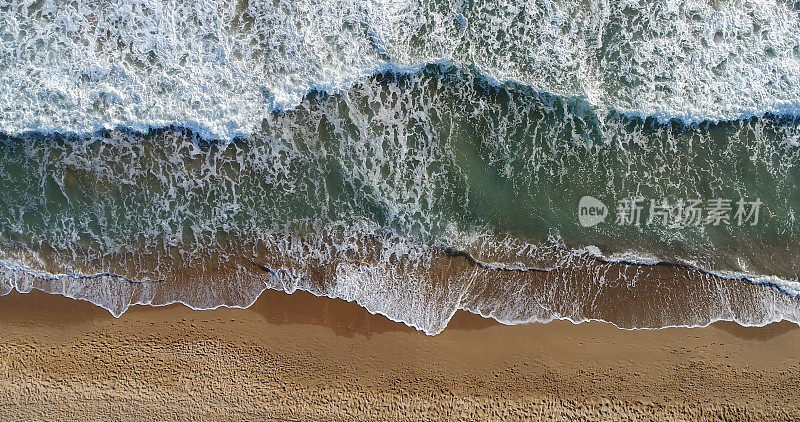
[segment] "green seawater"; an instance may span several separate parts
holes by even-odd
[[[159,271],[132,263],[145,250],[150,257],[178,252],[186,258],[216,248],[229,255],[248,254],[257,244],[292,249],[323,260],[335,250],[372,238],[384,239],[385,248],[459,249],[501,264],[504,259],[487,255],[474,240],[477,236],[499,245],[510,239],[516,244],[555,245],[573,250],[596,245],[604,255],[647,258],[693,265],[705,269],[798,279],[799,234],[796,219],[800,198],[800,130],[797,119],[769,115],[725,122],[690,125],[660,122],[593,108],[582,99],[547,95],[513,83],[497,85],[468,70],[433,64],[417,74],[380,74],[336,95],[312,93],[295,109],[267,114],[258,133],[229,142],[206,140],[178,127],[142,133],[119,130],[105,131],[86,136],[33,134],[2,138],[0,145],[0,260],[13,261],[25,257],[26,265],[51,272],[122,272],[131,279]],[[675,204],[697,198],[704,205],[717,198],[731,201],[727,222],[679,225],[648,221],[649,199]],[[590,228],[580,225],[578,203],[587,194],[598,199],[609,209],[606,220]],[[619,201],[634,197],[643,198],[640,225],[618,223]],[[760,201],[758,221],[736,222],[738,200]],[[534,255],[525,259],[539,266],[555,265]]]

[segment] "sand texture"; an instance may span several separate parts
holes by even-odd
[[[191,310],[178,304],[160,308],[136,307],[118,319],[87,303],[35,292],[27,295],[13,294],[0,298],[0,420],[280,420],[299,421],[352,420],[483,420],[578,419],[607,420],[800,420],[800,332],[795,324],[783,323],[750,329],[726,322],[699,329],[674,328],[652,331],[624,331],[603,323],[572,324],[568,322],[505,327],[486,319],[459,312],[444,333],[431,337],[367,312],[353,304],[305,294],[265,293],[251,309]]]

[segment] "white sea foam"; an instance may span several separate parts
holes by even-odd
[[[726,278],[743,279],[776,287],[791,285],[797,290],[797,282],[773,277],[753,277],[721,272],[708,278],[700,287],[703,293],[714,299],[707,304],[690,306],[692,313],[663,319],[634,321],[605,320],[595,315],[585,301],[604,290],[602,276],[584,287],[593,293],[588,298],[576,290],[557,292],[546,286],[553,297],[532,291],[513,275],[502,274],[503,284],[492,286],[480,286],[479,290],[489,288],[493,293],[487,296],[469,296],[484,277],[468,272],[463,279],[449,279],[444,283],[414,265],[406,266],[396,264],[363,266],[342,263],[337,266],[335,275],[326,288],[312,283],[299,272],[289,269],[271,270],[266,276],[243,271],[220,280],[209,279],[192,283],[189,292],[170,284],[152,280],[136,282],[111,274],[52,274],[11,262],[0,262],[0,296],[15,290],[25,293],[35,289],[93,303],[107,310],[117,318],[133,305],[159,306],[180,303],[197,310],[214,309],[219,307],[248,308],[267,288],[281,290],[290,294],[299,289],[318,295],[355,302],[374,314],[381,314],[394,321],[404,323],[430,335],[442,332],[456,311],[462,309],[509,325],[567,320],[577,323],[588,321],[610,322],[621,328],[634,329],[650,329],[674,326],[691,327],[704,326],[719,320],[734,321],[747,326],[760,326],[785,319],[800,324],[800,311],[794,299],[770,289],[753,290],[752,295],[742,297],[723,282]],[[684,292],[676,291],[661,305],[685,301]],[[651,311],[636,304],[630,308],[637,314],[647,315]],[[670,309],[656,309],[655,314],[664,318]],[[562,268],[570,278],[569,268]]]
[[[603,2],[446,2],[329,0],[321,1],[263,2],[201,1],[189,3],[150,0],[120,1],[5,0],[0,6],[0,131],[14,135],[28,131],[82,133],[122,126],[139,131],[172,125],[193,129],[206,138],[228,139],[253,133],[269,110],[295,107],[310,90],[336,91],[377,72],[393,69],[412,71],[429,62],[444,61],[463,66],[474,65],[488,77],[501,82],[513,80],[553,94],[583,97],[600,110],[613,109],[636,115],[689,121],[733,119],[766,113],[797,113],[800,107],[800,13],[794,3],[777,0],[736,1],[719,4],[694,0],[654,3],[649,1]]]
[[[711,268],[706,268],[690,260],[680,259],[675,264],[687,267],[702,273],[712,275],[721,279],[745,281],[754,284],[769,286],[777,289],[789,296],[796,298],[800,297],[800,280],[772,275],[765,275],[749,273],[744,271],[718,270]],[[633,265],[645,265],[650,266],[663,264],[668,265],[671,264],[646,252],[629,251],[620,253],[604,254],[597,246],[589,245],[574,251],[579,254],[585,254],[609,263],[627,263]]]

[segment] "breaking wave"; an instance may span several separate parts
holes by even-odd
[[[475,69],[498,83],[513,81],[553,95],[582,98],[593,107],[666,121],[676,118],[687,123],[742,119],[767,113],[796,115],[800,102],[800,13],[796,2],[775,0],[716,2],[696,1],[541,1],[513,2],[396,0],[383,2],[344,0],[286,2],[234,1],[167,2],[144,0],[130,2],[34,0],[0,2],[0,97],[0,131],[14,135],[30,132],[86,134],[121,127],[140,131],[171,126],[191,129],[206,139],[245,137],[258,130],[266,112],[295,108],[313,89],[333,94],[369,77],[389,70],[414,72],[434,62]]]

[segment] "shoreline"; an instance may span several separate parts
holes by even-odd
[[[186,308],[186,312],[211,312],[220,310],[237,311],[254,310],[278,305],[287,306],[289,301],[301,304],[319,302],[329,304],[323,307],[327,312],[332,307],[338,311],[349,309],[348,313],[364,312],[364,318],[375,318],[375,320],[386,320],[387,324],[400,327],[409,328],[408,332],[417,332],[432,337],[439,335],[445,331],[429,334],[402,321],[394,320],[380,312],[372,312],[357,303],[338,298],[318,295],[304,290],[297,290],[292,293],[266,288],[250,306],[228,305],[218,305],[212,308],[197,308],[180,301],[161,304],[132,304],[128,310],[118,316],[113,314],[107,309],[88,300],[64,296],[59,293],[49,293],[35,288],[28,292],[20,292],[15,289],[5,295],[0,295],[0,304],[4,303],[2,299],[6,297],[15,297],[14,302],[29,303],[28,296],[32,303],[44,302],[55,305],[60,308],[67,307],[89,305],[99,310],[96,316],[94,312],[85,311],[97,318],[111,317],[118,320],[130,312],[142,312],[150,308],[154,309],[176,307]],[[782,326],[800,328],[800,323],[785,319],[760,325],[745,325],[733,320],[716,320],[704,325],[674,325],[659,327],[628,327],[620,326],[613,322],[599,319],[574,320],[567,318],[556,318],[549,321],[519,322],[509,323],[498,320],[491,316],[483,315],[463,309],[457,309],[445,329],[469,330],[473,323],[480,329],[495,326],[513,326],[558,324],[567,323],[574,325],[593,324],[607,325],[622,331],[656,331],[674,329],[701,329],[720,326],[737,327],[746,330]],[[74,302],[80,305],[70,305]]]
[[[729,276],[681,263],[635,263],[609,260],[588,253],[558,252],[575,258],[570,264],[546,269],[497,268],[484,259],[494,256],[476,257],[467,252],[445,250],[433,254],[428,266],[416,267],[414,262],[396,262],[397,269],[380,262],[372,269],[369,254],[322,263],[312,263],[296,274],[291,269],[299,264],[278,253],[259,253],[259,260],[240,258],[218,263],[216,269],[199,271],[179,262],[160,278],[135,281],[123,273],[111,272],[72,277],[66,275],[53,279],[23,269],[0,266],[7,281],[0,285],[0,294],[10,291],[26,292],[38,290],[92,303],[107,310],[117,318],[137,305],[162,306],[181,304],[193,310],[233,309],[246,308],[273,289],[282,292],[303,291],[324,299],[336,298],[356,303],[370,312],[413,327],[430,335],[442,333],[454,312],[463,311],[511,325],[565,321],[572,323],[599,322],[628,330],[705,327],[719,321],[731,321],[743,326],[759,326],[782,321],[800,323],[798,298],[788,293],[797,282],[790,280],[784,284],[761,282],[735,274]],[[371,284],[383,284],[385,289],[376,289]]]
[[[528,419],[532,417],[610,419],[716,419],[729,418],[788,419],[800,417],[800,407],[792,397],[800,386],[800,331],[795,323],[782,322],[760,327],[743,327],[733,323],[716,323],[704,328],[671,328],[628,331],[598,322],[575,324],[566,321],[509,326],[459,310],[444,333],[432,337],[342,300],[267,290],[251,308],[195,311],[181,305],[135,306],[118,319],[92,304],[38,292],[0,296],[0,399],[22,419],[103,418],[135,418],[152,411],[167,419],[199,418],[304,420],[445,419]]]

